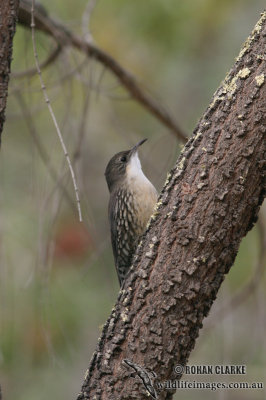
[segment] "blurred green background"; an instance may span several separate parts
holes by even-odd
[[[145,173],[160,191],[167,173],[180,152],[180,145],[172,134],[141,107],[130,99],[129,95],[103,66],[70,48],[65,49],[55,63],[42,72],[51,101],[73,163],[79,185],[84,223],[79,224],[75,203],[74,192],[66,162],[42,94],[38,77],[19,79],[15,73],[31,68],[34,64],[30,31],[18,26],[15,38],[12,71],[0,161],[0,355],[1,381],[4,399],[30,400],[51,398],[74,399],[80,389],[85,371],[103,325],[115,301],[119,289],[111,250],[107,217],[108,192],[104,177],[106,164],[114,153],[129,148],[143,137],[149,139],[140,152]],[[136,76],[143,86],[171,112],[185,131],[191,133],[214,92],[237,56],[241,45],[253,27],[265,5],[264,0],[134,0],[98,0],[88,21],[86,10],[93,3],[82,0],[70,1],[42,0],[51,15],[59,19],[77,34],[88,35],[89,31],[96,43]],[[190,380],[233,381],[262,382],[266,377],[265,302],[265,277],[255,291],[239,308],[228,312],[225,318],[217,318],[217,311],[251,279],[258,259],[259,247],[258,228],[254,228],[243,241],[235,264],[221,289],[188,364],[246,364],[248,374],[243,377],[183,377]],[[265,390],[236,390],[218,391],[180,390],[175,398],[181,400],[207,399],[232,400],[265,399]],[[40,61],[44,60],[54,46],[53,40],[36,31],[37,47]],[[51,178],[54,170],[58,179]]]

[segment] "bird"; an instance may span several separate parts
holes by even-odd
[[[121,287],[130,268],[135,251],[141,237],[153,212],[154,207],[157,201],[158,193],[154,186],[143,173],[138,153],[139,147],[148,139],[143,139],[129,150],[119,152],[112,157],[107,165],[105,172],[105,176],[110,195],[108,207],[108,215],[111,234],[111,240],[115,264],[116,269],[120,286]]]

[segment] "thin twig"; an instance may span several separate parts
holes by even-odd
[[[79,193],[74,172],[70,159],[69,155],[66,148],[61,132],[54,113],[47,93],[40,68],[37,51],[36,47],[35,34],[35,25],[34,14],[35,0],[32,0],[31,15],[31,23],[32,39],[34,56],[37,70],[40,80],[42,91],[55,127],[59,139],[65,156],[66,158],[71,175],[74,188],[79,216],[79,220],[82,221],[82,217],[80,204]]]
[[[93,58],[107,67],[116,77],[119,81],[135,100],[143,106],[162,123],[170,129],[170,131],[184,143],[187,141],[188,137],[181,129],[173,118],[163,106],[159,104],[147,90],[143,90],[133,75],[125,69],[111,56],[106,52],[102,50],[95,45],[74,34],[66,27],[62,24],[52,19],[43,8],[38,6],[35,17],[36,17],[36,28],[53,37],[55,41],[63,46],[71,46],[86,54],[89,57]],[[19,23],[29,28],[29,0],[21,0],[20,4]]]
[[[84,37],[84,39],[88,42],[92,42],[93,40],[93,38],[89,28],[90,22],[90,18],[97,1],[98,0],[88,0],[85,10],[82,16],[82,29]]]

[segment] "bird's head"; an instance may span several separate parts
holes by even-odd
[[[124,151],[119,152],[112,157],[107,166],[105,171],[105,175],[108,187],[110,192],[119,184],[123,182],[127,177],[133,178],[139,176],[137,175],[142,174],[141,164],[138,155],[138,148],[148,139],[144,139],[136,144],[132,149]]]

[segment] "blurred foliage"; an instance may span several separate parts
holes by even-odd
[[[73,189],[64,157],[42,94],[38,77],[19,79],[13,75],[10,82],[7,115],[2,141],[0,168],[0,352],[1,382],[4,398],[24,400],[51,398],[75,398],[101,329],[116,299],[118,286],[110,245],[107,217],[108,192],[103,174],[106,164],[115,152],[128,148],[144,137],[150,138],[140,151],[144,169],[159,190],[180,151],[180,146],[169,132],[138,105],[131,101],[126,93],[104,67],[67,47],[53,65],[42,72],[54,110],[62,131],[78,177],[84,221],[83,225],[78,223]],[[253,27],[264,5],[263,0],[186,0],[134,0],[98,0],[90,18],[90,30],[96,43],[111,54],[138,78],[140,82],[174,114],[179,124],[190,133],[237,54],[241,45]],[[265,338],[265,278],[253,295],[239,308],[208,330],[208,320],[215,319],[215,312],[227,302],[252,276],[258,255],[258,233],[256,227],[242,242],[235,264],[223,285],[206,324],[206,333],[202,331],[189,364],[246,364],[248,373],[242,381],[262,381],[265,376],[266,343]],[[68,1],[42,0],[51,15],[61,20],[76,33],[85,35],[82,19],[87,2],[83,0]],[[34,65],[30,32],[18,26],[14,44],[12,72],[26,70]],[[181,400],[206,399],[262,399],[266,395],[260,391],[231,391],[224,392],[183,391],[175,397]],[[36,35],[39,59],[43,61],[55,46],[52,40],[37,31]],[[48,155],[49,161],[42,162],[40,148]],[[59,179],[55,182],[49,172],[52,166]],[[69,198],[62,193],[60,184],[66,188]]]

